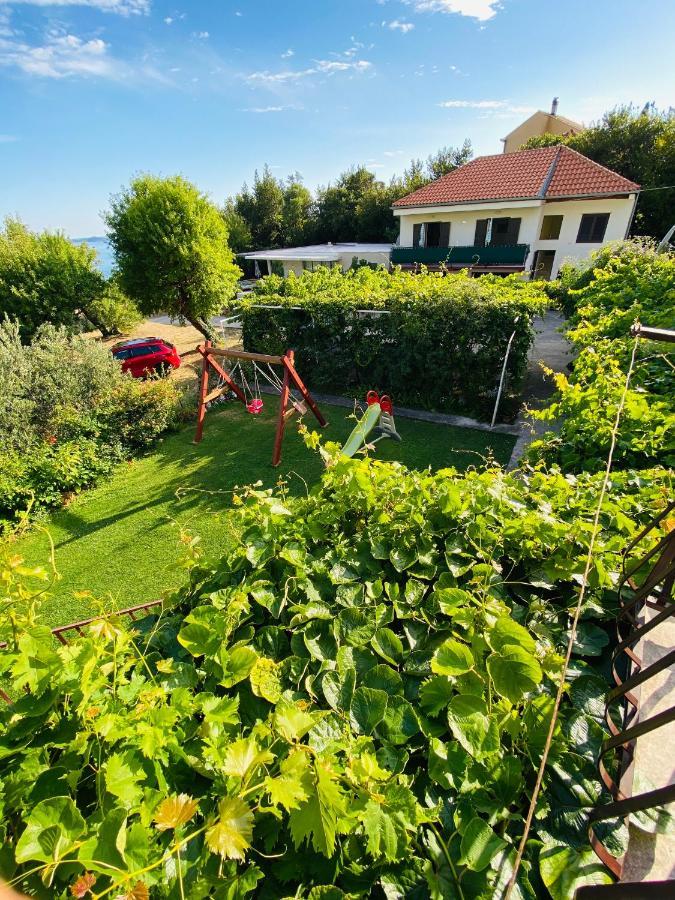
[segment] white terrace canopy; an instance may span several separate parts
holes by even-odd
[[[299,247],[265,250],[241,254],[244,259],[266,263],[268,273],[272,272],[272,262],[281,262],[286,276],[292,271],[297,274],[306,269],[312,270],[319,265],[331,266],[340,265],[344,271],[351,266],[354,259],[382,265],[388,267],[392,244],[347,242],[349,243],[329,243]]]

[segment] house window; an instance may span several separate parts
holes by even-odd
[[[586,214],[582,215],[579,229],[576,243],[601,243],[604,238],[609,218],[610,213],[604,213],[600,214]]]
[[[413,224],[413,247],[445,247],[449,246],[450,231],[450,222],[429,222]]]
[[[563,219],[563,215],[545,215],[542,220],[542,223],[540,235],[540,240],[555,240],[559,238]]]
[[[497,245],[501,246],[518,244],[518,240],[521,218],[502,217],[491,219],[479,219],[476,223],[474,246]]]

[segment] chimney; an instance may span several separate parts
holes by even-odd
[[[554,97],[552,102],[551,109],[551,113],[549,113],[553,116],[557,115],[559,99],[558,97]]]

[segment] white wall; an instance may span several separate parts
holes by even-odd
[[[413,247],[413,226],[420,223],[437,221],[450,222],[450,246],[473,246],[477,220],[492,217],[521,217],[521,223],[518,243],[532,243],[538,235],[541,201],[535,201],[527,206],[505,205],[495,206],[491,205],[450,207],[438,212],[427,211],[410,214],[402,213],[400,219],[400,247]]]
[[[558,201],[524,201],[513,203],[479,204],[430,208],[409,213],[403,209],[394,211],[400,218],[400,247],[413,247],[413,226],[419,223],[436,221],[451,222],[449,246],[473,246],[475,237],[476,220],[490,217],[521,217],[521,222],[518,243],[530,244],[530,253],[526,261],[526,269],[531,267],[536,250],[555,250],[552,278],[556,276],[560,265],[567,260],[585,259],[602,244],[576,243],[582,214],[609,212],[610,216],[603,243],[624,239],[632,214],[635,194],[627,198],[618,198]],[[557,240],[539,240],[543,215],[564,215],[560,235]]]
[[[559,239],[540,241],[538,231],[535,240],[531,245],[531,256],[529,262],[532,263],[532,253],[538,250],[555,250],[555,255],[552,273],[552,277],[556,276],[560,267],[564,262],[586,259],[591,253],[607,243],[624,239],[632,216],[635,194],[627,198],[619,198],[547,202],[542,209],[542,215],[564,215]],[[576,241],[582,215],[590,213],[610,213],[603,243],[577,243]]]
[[[367,262],[389,267],[389,252],[362,252],[357,250],[342,253],[340,263],[342,270],[346,272],[351,266],[355,255],[358,260],[364,260]],[[303,260],[284,260],[283,265],[284,275],[287,276],[292,272],[297,275],[301,275],[303,271]],[[331,265],[328,263],[315,261],[313,265],[315,269],[319,266],[324,265]],[[311,268],[311,262],[308,261],[307,268]]]

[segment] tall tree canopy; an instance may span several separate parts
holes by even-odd
[[[593,160],[640,184],[644,190],[640,195],[632,228],[633,235],[645,235],[660,239],[675,222],[675,121],[675,109],[660,111],[651,103],[640,109],[631,105],[618,107],[606,113],[601,120],[582,132],[566,138],[549,134],[532,138],[524,145],[526,149],[564,143]]]
[[[79,313],[84,313],[97,325],[93,304],[105,293],[105,279],[96,266],[96,251],[85,244],[74,245],[63,233],[34,233],[18,220],[8,218],[0,232],[0,313],[19,320],[22,338],[28,341],[44,322],[70,327],[74,325]]]
[[[247,249],[265,249],[314,242],[342,242],[346,241],[393,242],[398,234],[398,223],[391,210],[394,201],[458,167],[471,159],[473,153],[470,141],[466,140],[459,148],[448,146],[429,156],[425,162],[414,158],[401,177],[394,176],[388,183],[378,179],[366,166],[355,166],[339,175],[335,181],[317,189],[315,196],[305,187],[297,173],[284,182],[275,178],[266,165],[261,176],[256,171],[252,188],[244,185],[240,193],[226,202],[223,215],[237,234],[243,234],[242,221],[247,227],[251,238],[248,244],[231,242],[237,252]]]
[[[220,312],[236,291],[240,270],[235,264],[228,243],[228,231],[221,213],[195,186],[179,176],[162,179],[148,174],[135,179],[128,188],[112,199],[110,210],[105,217],[116,259],[121,286],[146,315],[164,312],[182,321],[188,321],[209,338],[216,338],[209,324],[210,317]]]

